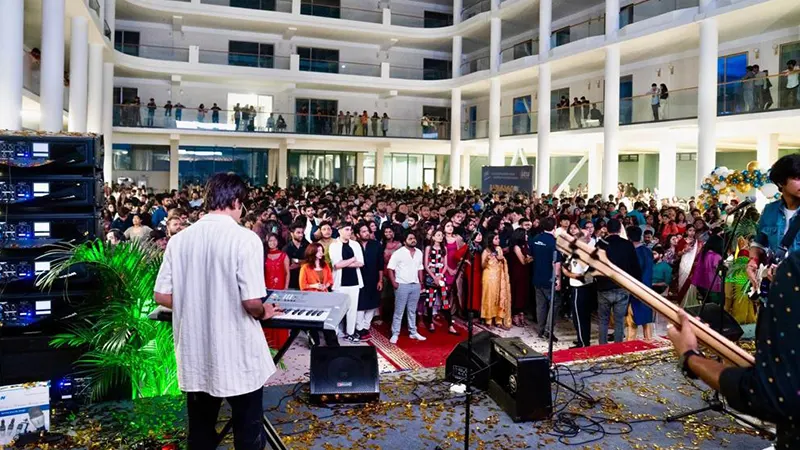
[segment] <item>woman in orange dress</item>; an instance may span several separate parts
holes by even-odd
[[[489,234],[486,240],[486,247],[482,255],[483,275],[481,311],[481,317],[488,326],[498,326],[508,330],[512,326],[511,311],[511,296],[507,265],[500,243],[499,235]]]
[[[267,254],[265,258],[265,285],[267,290],[284,290],[288,289],[289,277],[289,259],[286,253],[282,251],[278,248],[279,244],[278,236],[274,234],[268,234],[266,238],[267,246]],[[270,348],[279,349],[288,339],[289,333],[288,329],[264,328],[263,330]]]
[[[305,252],[305,259],[300,269],[299,279],[299,283],[301,291],[329,292],[330,288],[333,284],[333,278],[331,269],[325,258],[325,248],[320,243],[313,243],[308,245]],[[325,330],[323,333],[328,346],[338,346],[338,340],[334,332]],[[317,346],[320,342],[319,335],[316,330],[309,330],[308,333],[313,346]]]

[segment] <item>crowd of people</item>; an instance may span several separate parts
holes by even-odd
[[[639,326],[645,339],[652,337],[653,311],[608,280],[587,275],[589,267],[577,260],[562,257],[555,250],[556,238],[563,233],[605,249],[613,263],[655,290],[685,307],[705,298],[724,305],[724,282],[715,276],[718,261],[729,256],[723,244],[724,227],[718,207],[701,212],[693,199],[657,199],[647,191],[620,184],[617,196],[584,195],[579,188],[570,196],[535,195],[495,193],[484,198],[479,191],[425,190],[395,190],[372,186],[280,189],[272,186],[251,189],[240,224],[258,234],[265,248],[265,284],[268,289],[295,289],[345,292],[352,301],[344,332],[351,341],[370,339],[370,327],[375,315],[392,323],[390,341],[397,342],[405,315],[411,339],[426,340],[415,324],[421,319],[428,333],[437,332],[437,324],[457,335],[453,317],[472,311],[488,327],[534,327],[540,337],[549,338],[548,311],[553,304],[553,317],[571,317],[578,337],[574,346],[591,345],[591,317],[596,307],[599,319],[599,344],[636,338]],[[192,185],[177,191],[156,194],[144,188],[118,186],[108,190],[103,218],[109,241],[151,239],[164,249],[170,238],[204,216],[204,188]],[[614,332],[610,338],[606,331],[612,322]],[[551,299],[551,282],[557,297]],[[753,208],[747,215],[758,216]]]

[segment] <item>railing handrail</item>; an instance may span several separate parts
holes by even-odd
[[[301,5],[308,5],[314,7],[324,7],[333,9],[346,10],[350,10],[367,12],[374,13],[381,13],[381,9],[376,7],[376,10],[371,10],[362,8],[358,8],[347,6],[335,5],[331,5],[315,4],[313,0],[301,0]]]
[[[380,63],[376,64],[357,62],[352,61],[332,60],[326,60],[310,58],[302,57],[301,55],[300,60],[303,61],[309,61],[322,62],[340,64],[352,64],[369,66],[374,67],[380,67]]]
[[[501,53],[506,51],[507,50],[511,50],[515,48],[519,45],[524,44],[529,41],[530,41],[532,46],[533,44],[534,43],[538,43],[540,38],[536,37],[536,38],[532,38],[521,41],[514,44],[508,47],[504,48],[501,49]]]
[[[571,24],[568,24],[562,27],[557,28],[551,30],[551,35],[556,32],[561,30],[568,29],[582,25],[587,23],[591,24],[594,21],[605,20],[606,14],[602,13],[598,16],[594,15],[583,21]]]
[[[280,58],[289,59],[291,56],[275,55],[264,54],[252,53],[234,52],[223,50],[216,50],[199,48],[200,53],[201,52],[226,54],[235,55],[249,56],[269,58]]]
[[[639,94],[629,97],[621,97],[620,100],[625,100],[641,98],[651,98],[653,94],[651,93],[647,93],[643,94]],[[695,87],[682,88],[671,90],[670,90],[666,93],[671,94],[679,92],[683,92],[697,89],[696,85]]]
[[[462,14],[467,11],[471,10],[472,8],[476,6],[480,6],[490,2],[490,0],[481,0],[469,6],[463,7],[462,6],[461,12]]]
[[[481,56],[470,59],[463,62],[462,62],[461,66],[463,66],[466,64],[473,62],[491,58],[491,55],[484,55],[486,56]]]
[[[328,114],[319,114],[310,111],[305,113],[301,112],[290,113],[274,111],[270,112],[260,111],[256,109],[257,114],[274,115],[276,120],[280,116],[304,116],[315,117],[338,118],[338,114],[334,115]],[[130,103],[124,104],[114,104],[114,107],[126,108],[127,107],[148,108],[146,103],[142,103],[138,105]],[[418,122],[422,120],[422,115],[418,118],[396,118],[389,116],[388,119],[395,121],[414,121]],[[199,107],[189,107],[183,106],[179,109],[186,111],[200,111]],[[218,113],[235,113],[236,111],[232,109],[220,109]],[[428,119],[431,123],[449,123],[449,121]],[[356,114],[351,114],[351,118],[357,117],[359,118],[364,115],[360,113]],[[210,107],[205,105],[204,112],[212,112]],[[163,105],[155,107],[157,111],[165,109]],[[378,119],[383,119],[382,113],[379,113]],[[368,114],[368,118],[373,118],[372,114]],[[172,104],[173,110],[177,104]]]
[[[780,79],[782,77],[786,77],[791,74],[796,73],[800,74],[800,69],[795,69],[797,70],[787,73],[783,70],[777,74],[765,76],[758,76],[751,78],[745,79],[741,79],[737,80],[718,83],[718,86],[730,85],[735,84],[740,84],[754,82],[760,80],[764,80],[772,78]]]
[[[118,42],[115,45],[135,47],[158,48],[178,50],[184,50],[188,51],[190,47],[177,47],[165,46],[146,44],[134,44]]]

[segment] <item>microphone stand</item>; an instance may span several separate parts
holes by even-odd
[[[713,397],[706,400],[707,405],[703,407],[677,414],[668,416],[664,420],[668,422],[676,421],[686,417],[699,414],[708,411],[715,411],[729,416],[753,428],[761,433],[774,439],[774,434],[731,411],[724,403],[721,399],[719,391],[715,389]],[[710,287],[706,292],[702,300],[699,315],[702,319],[705,308],[710,296],[711,288],[718,280],[721,280],[722,291],[724,296],[724,284],[727,277],[728,267],[725,263],[728,252],[734,240],[741,219],[744,214],[745,209],[741,209],[734,213],[734,219],[730,233],[725,238],[723,249],[724,254],[717,265]],[[724,307],[724,297],[723,304],[719,306],[718,329],[715,328],[713,323],[709,323],[709,327],[723,335]]]

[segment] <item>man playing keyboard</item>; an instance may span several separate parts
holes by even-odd
[[[276,370],[259,321],[272,318],[279,312],[269,304],[261,304],[266,295],[263,272],[263,245],[256,234],[238,224],[249,189],[238,175],[221,173],[209,178],[204,203],[209,212],[192,226],[171,238],[167,246],[155,285],[155,299],[158,304],[171,309],[180,390],[187,393],[188,426],[188,449],[193,450],[215,449],[217,440],[215,426],[222,399],[227,400],[231,407],[235,450],[262,450],[267,442],[262,422],[262,386]]]

